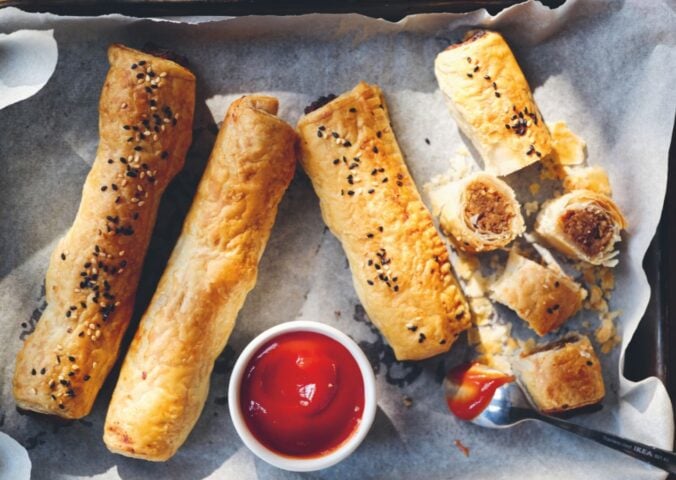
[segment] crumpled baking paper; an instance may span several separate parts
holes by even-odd
[[[53,73],[56,66],[58,55],[57,44],[53,37],[53,30],[44,31],[34,30],[21,30],[8,34],[0,34],[0,109],[30,97],[35,94],[43,88]]]
[[[646,307],[650,293],[641,262],[658,223],[666,187],[668,147],[673,126],[676,23],[673,7],[666,1],[577,1],[552,10],[532,1],[512,7],[493,17],[486,13],[414,15],[396,23],[353,15],[311,15],[292,17],[246,17],[187,24],[113,16],[84,18],[25,13],[11,8],[0,11],[0,33],[20,29],[53,29],[60,59],[50,82],[35,96],[0,111],[0,205],[0,342],[0,429],[17,438],[30,452],[35,479],[271,478],[508,479],[664,479],[665,473],[611,450],[544,425],[528,422],[509,429],[489,431],[457,420],[447,412],[441,385],[445,370],[472,357],[464,336],[448,354],[422,362],[398,363],[357,301],[342,249],[321,221],[318,203],[307,177],[299,171],[282,203],[261,267],[257,286],[248,297],[228,346],[216,363],[207,404],[193,432],[176,456],[166,463],[151,463],[109,454],[101,440],[102,425],[118,371],[114,370],[101,392],[91,415],[79,421],[65,421],[17,411],[10,392],[14,357],[44,308],[43,281],[49,254],[73,220],[84,181],[97,146],[98,99],[107,69],[106,47],[115,41],[141,48],[148,40],[187,55],[198,78],[198,97],[193,144],[185,167],[165,193],[143,274],[130,334],[149,300],[180,229],[228,102],[244,93],[262,91],[277,95],[281,102],[280,116],[295,124],[304,106],[323,94],[345,92],[362,79],[382,86],[399,143],[419,188],[449,167],[449,160],[469,148],[447,111],[433,75],[433,57],[470,27],[484,26],[502,31],[513,48],[547,122],[563,120],[588,143],[588,163],[608,169],[615,197],[631,225],[622,246],[611,309],[624,312],[617,321],[623,343],[602,359],[608,392],[602,412],[575,417],[573,421],[671,450],[674,431],[671,404],[664,386],[654,377],[634,384],[620,375],[624,351]],[[303,475],[277,470],[254,457],[238,439],[228,415],[226,390],[232,363],[250,339],[271,325],[300,318],[330,323],[351,335],[366,352],[376,373],[379,407],[373,429],[358,450],[345,461],[327,470]],[[598,316],[584,313],[565,328],[578,329],[585,319],[597,328]],[[518,331],[522,322],[503,309],[499,311]],[[469,458],[453,445],[457,439],[469,448]]]

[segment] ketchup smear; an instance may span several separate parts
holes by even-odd
[[[274,338],[260,348],[248,363],[241,386],[240,405],[249,429],[260,442],[270,449],[284,455],[296,457],[317,457],[336,449],[354,432],[362,417],[364,406],[364,383],[358,364],[346,348],[338,342],[322,334],[311,332],[289,332]]]
[[[481,414],[491,401],[495,392],[500,386],[514,381],[514,377],[490,368],[478,363],[460,365],[448,373],[447,378],[455,389],[446,395],[449,410],[462,420],[471,420]]]

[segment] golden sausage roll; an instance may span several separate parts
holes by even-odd
[[[545,413],[558,413],[596,404],[602,401],[605,395],[605,389],[600,362],[589,339],[585,335],[572,334],[560,340],[536,348],[529,352],[524,352],[514,365],[516,371],[521,381],[526,387],[531,398],[538,408]]]
[[[552,151],[552,138],[534,100],[528,83],[507,43],[499,33],[481,30],[468,32],[463,42],[449,46],[435,58],[435,74],[441,90],[445,97],[449,108],[462,132],[470,139],[484,161],[486,171],[499,176],[505,176],[550,155]]]
[[[298,128],[301,139],[301,162],[319,198],[323,219],[342,244],[351,268],[355,290],[370,318],[383,334],[399,360],[424,359],[447,351],[460,333],[469,326],[470,318],[466,302],[451,269],[447,251],[433,224],[431,215],[424,205],[405,164],[392,130],[384,99],[379,88],[362,82],[353,89],[301,118]]]
[[[436,201],[440,203],[440,213],[439,222],[443,231],[449,235],[458,249],[472,253],[492,251],[506,246],[526,230],[520,210],[520,205],[513,190],[507,183],[488,173],[477,172],[444,187],[442,196]]]
[[[577,283],[565,274],[561,269],[554,266],[546,266],[527,258],[512,250],[509,257],[505,270],[492,287],[492,298],[514,310],[538,335],[544,335],[559,328],[562,324],[581,309],[583,300],[586,296],[586,291]]]
[[[627,227],[627,223],[619,208],[611,198],[603,194],[588,190],[574,190],[546,203],[538,215],[535,225],[535,230],[548,244],[570,257],[596,265],[615,266],[619,261],[615,258],[619,253],[614,247],[621,239],[621,231]]]
[[[278,102],[272,97],[253,95],[236,100],[229,108],[175,248],[127,354],[109,408],[104,429],[104,440],[109,450],[123,455],[157,461],[169,459],[184,442],[198,418],[207,398],[210,376],[216,359],[225,346],[247,294],[255,285],[259,261],[262,255],[276,216],[278,205],[294,174],[297,136],[292,127],[276,117]]]
[[[14,396],[19,407],[69,418],[81,418],[89,413],[100,388],[117,357],[119,346],[132,314],[137,285],[161,197],[168,183],[182,167],[191,141],[195,91],[195,77],[190,71],[172,61],[114,44],[108,51],[110,67],[100,99],[99,110],[100,141],[95,159],[84,185],[80,206],[72,227],[60,241],[52,255],[46,277],[46,297],[48,305],[32,335],[28,337],[17,357],[14,378]]]

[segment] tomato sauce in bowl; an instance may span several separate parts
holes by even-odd
[[[355,431],[362,417],[364,408],[364,384],[359,366],[348,350],[337,341],[325,335],[314,332],[297,331],[282,334],[270,340],[259,349],[246,366],[240,392],[240,407],[248,427],[258,441],[275,452],[290,456],[309,457],[323,455],[336,449]]]

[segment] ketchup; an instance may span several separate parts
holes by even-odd
[[[289,332],[274,338],[260,348],[248,363],[243,376],[240,398],[240,406],[249,430],[266,447],[281,454],[296,457],[314,457],[323,455],[339,447],[356,429],[362,417],[365,399],[363,378],[357,362],[343,345],[325,335],[312,332]]]
[[[451,386],[446,396],[449,410],[462,420],[471,420],[481,414],[491,401],[495,392],[500,386],[514,381],[514,377],[477,363],[461,365],[453,369],[446,375]]]

